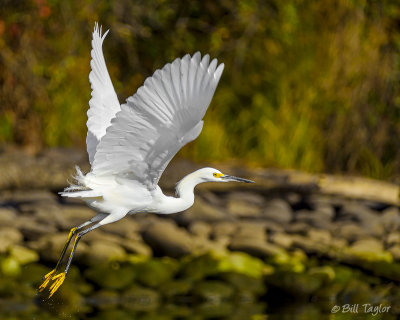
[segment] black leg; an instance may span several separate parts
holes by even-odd
[[[82,236],[91,231],[103,225],[104,224],[98,223],[96,223],[96,224],[80,232],[76,235],[74,243],[64,272],[57,275],[52,278],[52,279],[56,281],[51,285],[50,289],[50,293],[49,297],[51,297],[58,289],[62,284],[68,272],[75,252],[78,244]]]
[[[47,286],[49,282],[57,277],[59,278],[60,277],[55,275],[56,273],[59,269],[61,265],[63,259],[65,255],[67,249],[74,235],[80,230],[90,224],[98,221],[104,219],[107,215],[108,214],[99,213],[94,217],[88,221],[87,221],[76,227],[71,229],[66,242],[62,251],[60,257],[57,262],[55,269],[54,269],[50,272],[44,276],[44,281],[40,287],[39,288],[39,292],[43,291]]]

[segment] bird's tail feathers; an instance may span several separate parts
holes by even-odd
[[[66,187],[63,192],[58,193],[62,196],[67,197],[77,197],[86,198],[99,197],[100,195],[85,184],[85,176],[82,172],[80,168],[76,165],[76,174],[72,177],[75,181],[75,183],[71,183],[70,186]]]

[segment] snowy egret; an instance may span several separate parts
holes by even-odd
[[[89,206],[99,212],[96,216],[80,225],[71,229],[64,247],[54,270],[45,275],[43,284],[39,287],[40,291],[44,290],[50,281],[54,281],[50,287],[50,297],[56,292],[63,282],[67,274],[78,243],[83,235],[103,225],[117,221],[129,214],[140,212],[152,212],[160,214],[169,214],[184,211],[194,204],[194,189],[196,185],[205,182],[223,182],[234,181],[251,183],[252,181],[224,174],[214,168],[203,168],[184,177],[176,186],[176,197],[165,196],[157,183],[169,162],[182,147],[199,136],[203,126],[203,118],[212,98],[224,69],[224,64],[217,65],[217,59],[209,61],[209,54],[202,57],[198,51],[193,56],[187,55],[168,64],[145,80],[144,85],[138,89],[137,93],[127,99],[125,104],[120,105],[112,84],[105,62],[102,50],[102,44],[108,32],[103,33],[96,23],[92,36],[91,71],[89,75],[92,91],[89,105],[87,127],[87,149],[91,166],[90,172],[84,175],[77,166],[76,184],[69,186],[60,194],[65,197],[74,197],[83,199]],[[74,243],[64,272],[57,274],[69,244],[75,235]]]

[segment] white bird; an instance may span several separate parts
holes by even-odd
[[[65,197],[81,198],[92,208],[100,213],[88,221],[70,230],[69,236],[55,268],[44,277],[44,281],[38,290],[43,291],[52,279],[54,283],[50,286],[50,298],[61,285],[69,269],[77,245],[81,237],[88,232],[103,225],[117,221],[129,214],[140,212],[152,212],[160,214],[169,214],[184,211],[194,204],[194,189],[197,184],[205,182],[226,182],[230,181],[249,182],[253,181],[222,174],[218,169],[204,168],[187,175],[176,186],[176,197],[165,196],[157,184],[165,168],[177,152],[185,145],[199,136],[203,126],[203,118],[212,98],[224,69],[224,63],[217,65],[216,58],[210,62],[208,53],[202,59],[198,51],[192,57],[188,54],[169,63],[145,80],[144,85],[138,89],[136,94],[128,98],[125,104],[120,105],[106,66],[102,50],[102,44],[108,32],[103,35],[96,22],[92,37],[91,70],[89,75],[92,91],[89,105],[87,127],[87,149],[91,166],[90,172],[84,175],[77,166],[76,184],[69,187],[59,194]],[[69,244],[75,234],[75,241],[64,272],[56,275]],[[81,230],[92,223],[87,229]]]

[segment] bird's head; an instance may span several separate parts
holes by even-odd
[[[224,174],[218,170],[213,168],[204,168],[197,171],[198,175],[199,173],[199,178],[200,178],[205,182],[229,182],[233,181],[237,182],[254,183],[254,181],[248,180],[246,179],[233,176]]]

